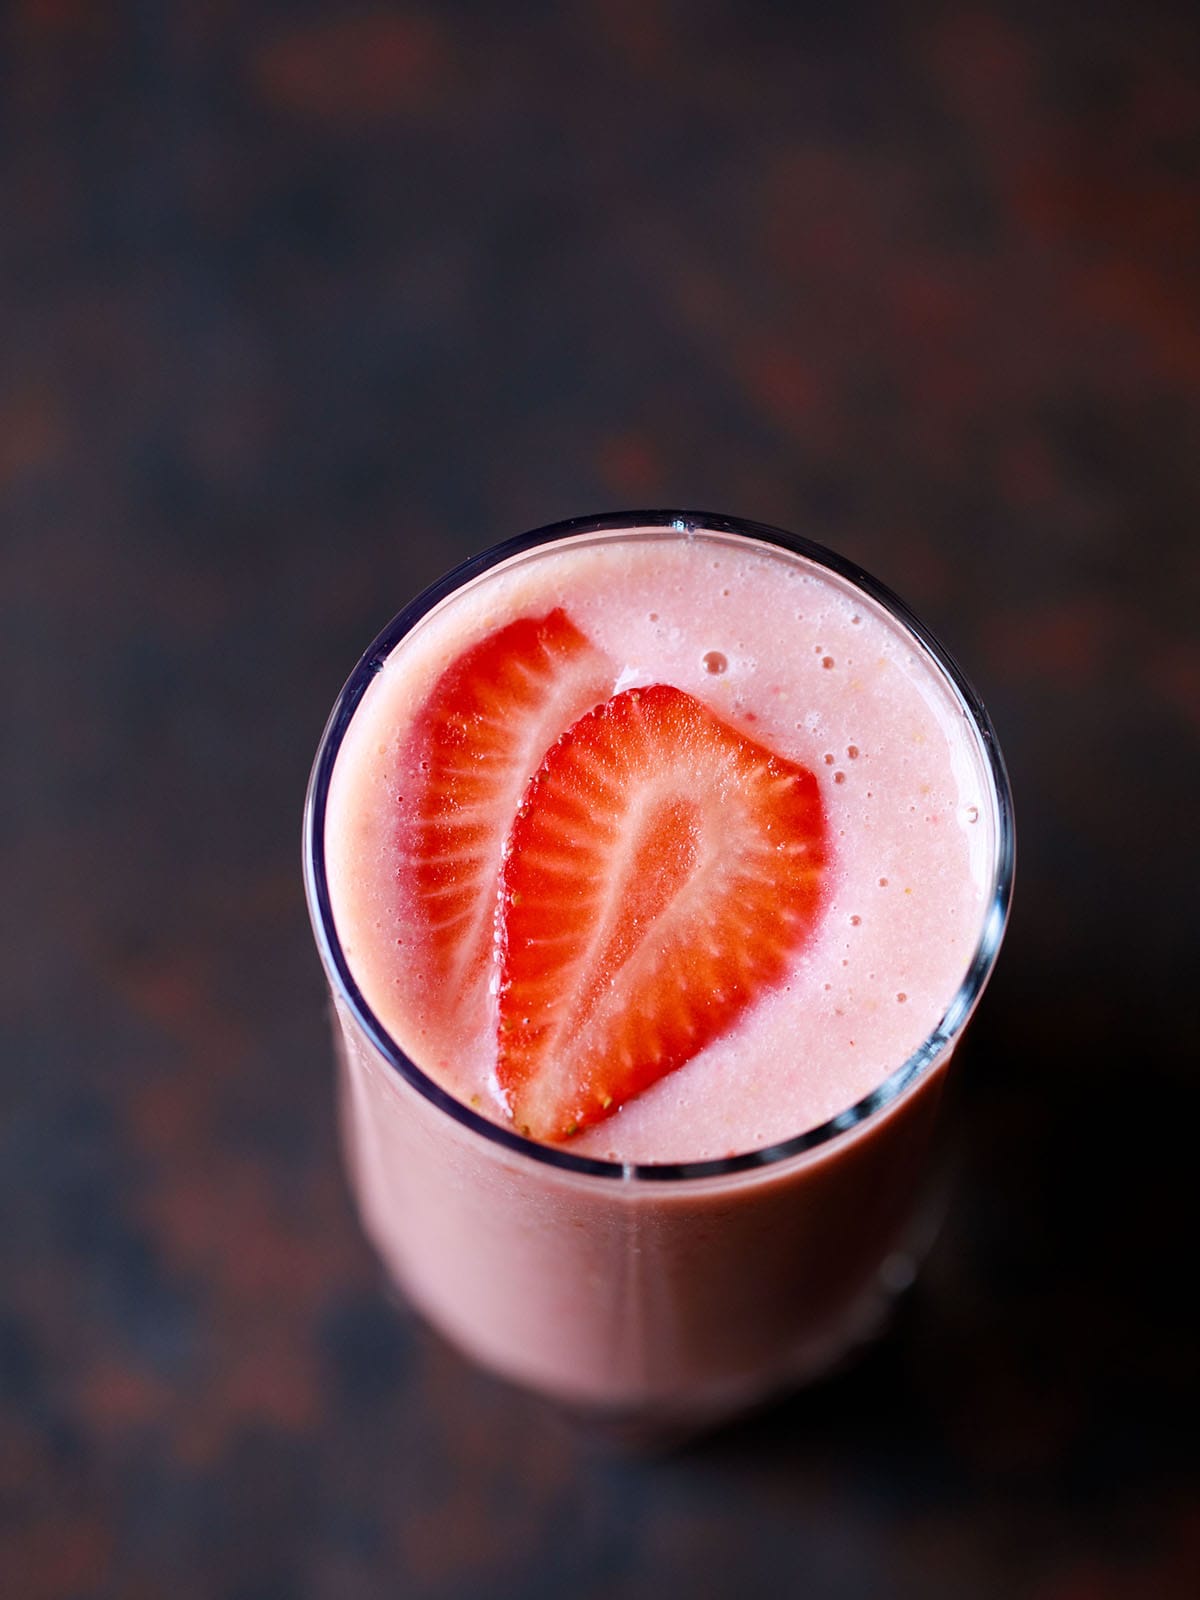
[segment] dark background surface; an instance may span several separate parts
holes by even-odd
[[[1200,37],[1186,7],[881,5],[831,17],[814,7],[651,0],[503,5],[119,4],[25,0],[0,12],[0,612],[3,659],[4,1109],[0,1129],[0,1592],[14,1600],[361,1600],[365,1597],[771,1595],[1081,1599],[1196,1594],[1195,1339],[1183,1292],[1195,1270],[1196,816],[1200,719]],[[625,1459],[476,1372],[390,1306],[350,1209],[336,1150],[322,984],[302,905],[298,859],[300,797],[326,711],[361,647],[418,588],[482,545],[562,516],[632,504],[702,506],[778,523],[835,546],[901,591],[962,659],[995,714],[1017,794],[1021,859],[1011,939],[958,1071],[963,1176],[951,1219],[893,1337],[855,1372],[670,1460]]]

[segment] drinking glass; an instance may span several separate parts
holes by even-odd
[[[831,1368],[881,1328],[893,1295],[911,1278],[914,1228],[930,1167],[938,1105],[949,1062],[992,970],[1007,921],[1014,865],[1013,809],[1003,762],[988,715],[953,660],[897,597],[850,562],[800,537],[724,516],[657,510],[579,519],[526,534],[469,560],[403,609],[363,655],[334,707],[316,756],[304,815],[304,866],[312,924],[331,993],[346,1162],[364,1224],[394,1282],[425,1317],[466,1354],[498,1374],[578,1410],[634,1430],[690,1429],[724,1419]],[[530,1140],[459,1102],[402,1051],[369,1006],[348,964],[331,908],[325,849],[327,797],[344,734],[374,674],[430,610],[465,586],[562,543],[645,537],[647,532],[754,544],[806,564],[891,621],[961,713],[969,753],[983,780],[991,872],[975,950],[946,1011],[911,1057],[896,1063],[871,1092],[827,1121],[772,1146],[714,1160],[652,1164],[610,1162]]]

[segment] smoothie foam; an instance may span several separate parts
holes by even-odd
[[[975,954],[994,876],[995,834],[991,792],[977,735],[956,695],[913,637],[869,597],[821,567],[772,546],[715,534],[647,529],[639,536],[565,544],[525,554],[461,588],[427,614],[383,663],[348,726],[330,784],[325,841],[331,907],[347,962],[369,1006],[409,1058],[458,1100],[506,1127],[512,1123],[495,1078],[495,1001],[485,982],[468,985],[446,1017],[414,931],[415,906],[396,817],[413,781],[411,729],[445,667],[462,651],[515,620],[561,609],[613,663],[614,690],[665,682],[693,695],[729,725],[816,774],[826,812],[830,852],[823,915],[783,983],[760,997],[727,1033],[602,1123],[565,1142],[570,1153],[627,1163],[697,1162],[770,1146],[813,1128],[860,1101],[918,1048],[943,1016]]]

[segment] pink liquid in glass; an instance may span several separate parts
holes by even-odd
[[[669,515],[548,532],[399,619],[360,666],[327,731],[309,800],[309,893],[337,1010],[347,1155],[365,1223],[391,1274],[417,1306],[464,1350],[500,1373],[577,1406],[647,1422],[711,1420],[828,1366],[878,1321],[922,1188],[943,1072],[1000,944],[1011,876],[1011,829],[1004,773],[981,710],[948,664],[882,590],[852,578],[816,547],[783,548],[773,532],[717,519]],[[396,821],[398,799],[413,782],[410,728],[442,672],[459,653],[513,621],[562,607],[612,664],[613,689],[666,682],[698,698],[725,722],[818,775],[831,845],[822,918],[781,983],[759,997],[726,1033],[603,1122],[553,1146],[520,1138],[496,1079],[494,987],[467,982],[448,1007],[422,959]]]

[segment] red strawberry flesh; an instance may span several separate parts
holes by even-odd
[[[518,1129],[540,1140],[561,1140],[597,1122],[696,1055],[733,1026],[753,1002],[783,979],[819,917],[826,852],[826,825],[816,777],[724,723],[695,698],[668,685],[624,691],[589,711],[552,746],[529,786],[508,839],[499,906],[498,1078]]]
[[[471,646],[444,671],[416,719],[406,763],[419,779],[402,804],[402,856],[426,942],[434,1002],[451,1021],[471,984],[482,985],[490,966],[503,843],[527,783],[550,745],[575,720],[611,692],[613,667],[560,607],[541,617],[517,619]]]

